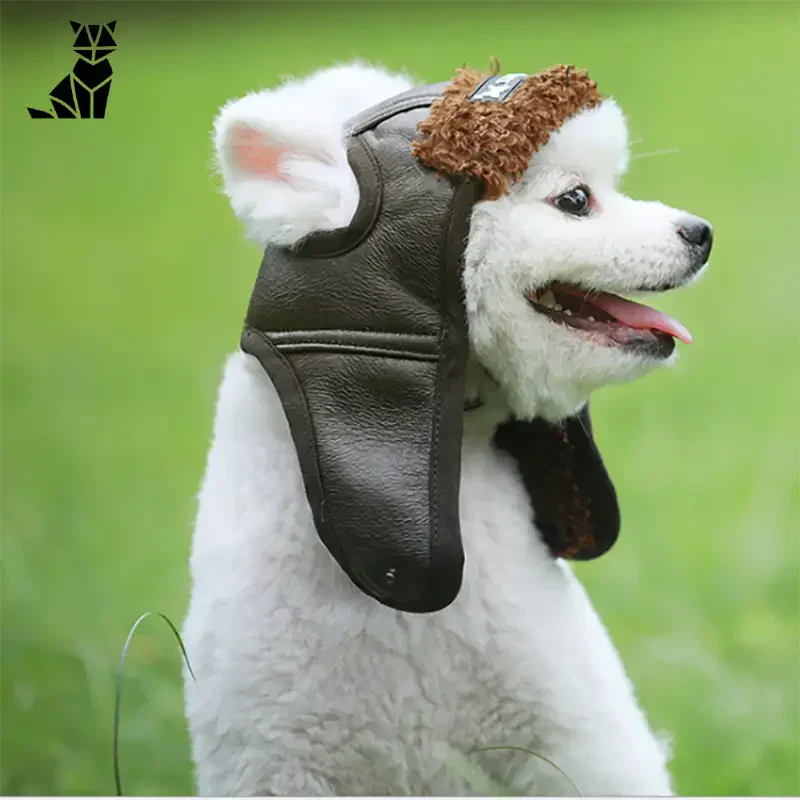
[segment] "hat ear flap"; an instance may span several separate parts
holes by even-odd
[[[608,551],[618,538],[620,527],[620,513],[615,489],[594,441],[589,409],[587,404],[578,414],[556,424],[537,418],[531,421],[510,420],[498,427],[495,437],[497,446],[515,458],[521,477],[532,503],[535,524],[554,556],[576,560],[591,560]]]
[[[430,613],[451,604],[460,590],[464,560],[458,513],[464,386],[468,345],[461,282],[462,259],[471,210],[481,189],[477,183],[442,180],[411,158],[406,136],[373,134],[371,130],[351,138],[347,157],[359,186],[359,205],[348,227],[312,234],[293,249],[267,248],[253,294],[241,342],[243,350],[259,358],[279,394],[293,437],[317,534],[344,571],[362,591],[393,609]]]

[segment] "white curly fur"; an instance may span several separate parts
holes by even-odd
[[[486,774],[522,794],[574,795],[572,784],[543,760],[517,752],[471,753],[477,748],[508,745],[532,749],[557,764],[585,795],[663,795],[671,793],[666,747],[651,732],[609,637],[567,564],[552,559],[531,522],[529,502],[511,459],[491,446],[491,430],[508,412],[559,419],[579,408],[595,388],[643,374],[658,362],[620,349],[604,347],[533,312],[522,291],[557,278],[618,292],[681,277],[691,262],[675,226],[686,214],[655,203],[635,202],[617,193],[614,186],[628,159],[625,120],[612,100],[567,122],[535,157],[525,177],[501,201],[478,203],[473,214],[464,274],[472,352],[468,392],[482,394],[486,405],[465,415],[460,508],[466,564],[462,591],[451,606],[433,615],[403,614],[380,605],[357,590],[324,548],[315,531],[287,421],[273,386],[257,361],[239,351],[230,357],[222,381],[191,556],[192,597],[183,632],[198,682],[186,681],[186,704],[200,793],[208,795],[454,795],[486,793]],[[343,123],[353,112],[410,87],[409,80],[357,63],[329,70],[228,104],[215,122],[215,143],[227,194],[251,234],[260,241],[292,245],[312,231],[348,224],[359,196],[345,157]],[[229,136],[237,127],[256,130],[265,146],[285,146],[278,177],[253,176],[239,164]],[[600,207],[591,218],[571,220],[542,200],[579,182],[590,185]],[[502,388],[485,383],[480,365],[488,366]]]

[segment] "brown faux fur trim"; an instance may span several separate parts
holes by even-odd
[[[440,174],[477,176],[485,183],[484,199],[497,199],[506,191],[509,180],[518,180],[527,168],[534,153],[548,141],[550,134],[578,112],[601,103],[596,84],[585,71],[564,65],[557,65],[527,78],[504,102],[469,102],[469,96],[487,76],[497,74],[498,65],[495,61],[489,74],[466,68],[457,71],[456,76],[439,99],[432,103],[429,116],[417,126],[420,137],[412,146],[412,152],[425,164]]]

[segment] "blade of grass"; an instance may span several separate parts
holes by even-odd
[[[492,747],[479,748],[471,752],[481,752],[506,750],[513,751],[522,752],[540,759],[550,765],[568,781],[578,795],[582,797],[583,794],[569,776],[551,760],[540,754],[528,749],[516,746],[490,746]]]
[[[124,645],[118,670],[115,701],[113,735],[113,764],[116,796],[123,796],[119,765],[119,728],[121,709],[122,688],[124,668],[128,650],[138,626],[146,619],[151,616],[157,616],[164,620],[171,630],[175,637],[181,650],[182,656],[192,678],[196,683],[196,677],[191,666],[183,641],[176,627],[166,615],[160,612],[150,611],[144,613],[136,620],[131,629]]]

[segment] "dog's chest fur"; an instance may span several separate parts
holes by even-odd
[[[562,717],[570,726],[585,713],[580,698],[586,683],[618,693],[627,691],[626,679],[585,595],[566,567],[552,560],[533,527],[529,502],[510,460],[492,448],[488,436],[465,437],[462,468],[461,512],[466,558],[464,585],[456,601],[441,612],[425,615],[405,614],[380,605],[353,586],[316,536],[286,420],[271,384],[253,358],[237,352],[229,362],[220,394],[214,441],[201,494],[191,565],[195,589],[183,636],[199,682],[187,688],[188,716],[193,730],[201,791],[222,794],[341,792],[348,794],[462,794],[466,788],[463,757],[475,748],[508,745],[548,749]],[[496,753],[475,759],[512,784],[531,758]],[[308,786],[307,767],[320,773],[320,786]],[[557,781],[550,787],[557,793],[565,787]],[[553,774],[538,781],[540,791]],[[201,748],[217,749],[214,759]]]

